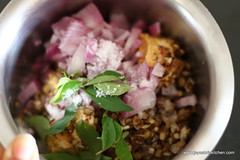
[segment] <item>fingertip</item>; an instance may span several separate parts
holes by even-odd
[[[28,134],[22,134],[18,136],[15,140],[12,147],[12,153],[14,157],[22,160],[28,160],[28,159],[30,160],[34,153],[36,148],[36,142],[32,135]]]
[[[32,160],[33,156],[35,153],[37,149],[36,141],[32,135],[28,134],[20,134],[22,135],[18,135],[11,144],[10,144],[5,153],[4,156],[3,160],[15,159],[22,160]]]

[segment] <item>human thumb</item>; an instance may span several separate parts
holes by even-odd
[[[17,136],[6,149],[5,154],[4,152],[3,159],[1,160],[39,160],[39,155],[38,150],[35,139],[29,134],[22,134],[18,136]]]

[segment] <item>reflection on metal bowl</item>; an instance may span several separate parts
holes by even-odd
[[[195,72],[197,85],[197,94],[199,98],[199,103],[206,110],[195,135],[184,149],[183,152],[188,151],[211,151],[219,141],[226,127],[230,117],[232,108],[234,89],[234,80],[233,69],[230,54],[224,38],[218,26],[206,8],[198,1],[194,1],[188,0],[184,1],[176,0],[150,0],[146,1],[142,0],[124,0],[120,1],[104,0],[95,1],[105,17],[114,10],[124,12],[129,20],[133,21],[139,18],[143,19],[150,24],[151,22],[159,21],[163,24],[162,33],[180,40],[189,52],[193,53],[190,57]],[[44,0],[46,1],[34,0],[22,1],[12,0],[0,16],[0,51],[1,55],[0,60],[0,72],[1,76],[0,85],[1,103],[0,112],[1,129],[0,139],[4,145],[7,145],[14,137],[19,132],[12,118],[16,111],[10,111],[9,107],[19,91],[19,85],[22,81],[24,76],[29,74],[30,68],[37,56],[44,52],[42,47],[36,47],[33,43],[35,39],[40,37],[43,40],[47,40],[51,35],[50,25],[58,20],[61,16],[73,13],[90,1],[88,0]],[[179,154],[174,159],[204,159],[208,155],[195,155]],[[17,62],[21,67],[15,68]]]

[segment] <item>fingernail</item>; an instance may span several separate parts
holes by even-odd
[[[14,141],[11,147],[11,150],[13,159],[22,160],[30,160],[32,157],[36,147],[36,142],[34,138],[31,135],[27,134],[22,134],[24,135],[19,135]]]

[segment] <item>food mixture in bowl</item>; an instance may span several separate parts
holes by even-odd
[[[49,153],[41,155],[49,160],[73,159],[96,160],[106,160],[110,159],[129,160],[133,159],[138,160],[170,159],[179,153],[186,145],[194,133],[193,117],[198,114],[198,103],[194,88],[195,82],[193,78],[192,68],[187,59],[188,53],[174,39],[162,36],[160,22],[147,25],[144,21],[140,20],[130,24],[124,15],[120,13],[112,13],[106,22],[97,7],[91,2],[78,12],[68,17],[64,17],[52,25],[53,33],[50,40],[44,44],[46,49],[45,56],[38,59],[32,69],[36,74],[23,84],[15,107],[24,106],[16,120],[18,122],[24,120],[29,128],[28,131],[44,141]]]

